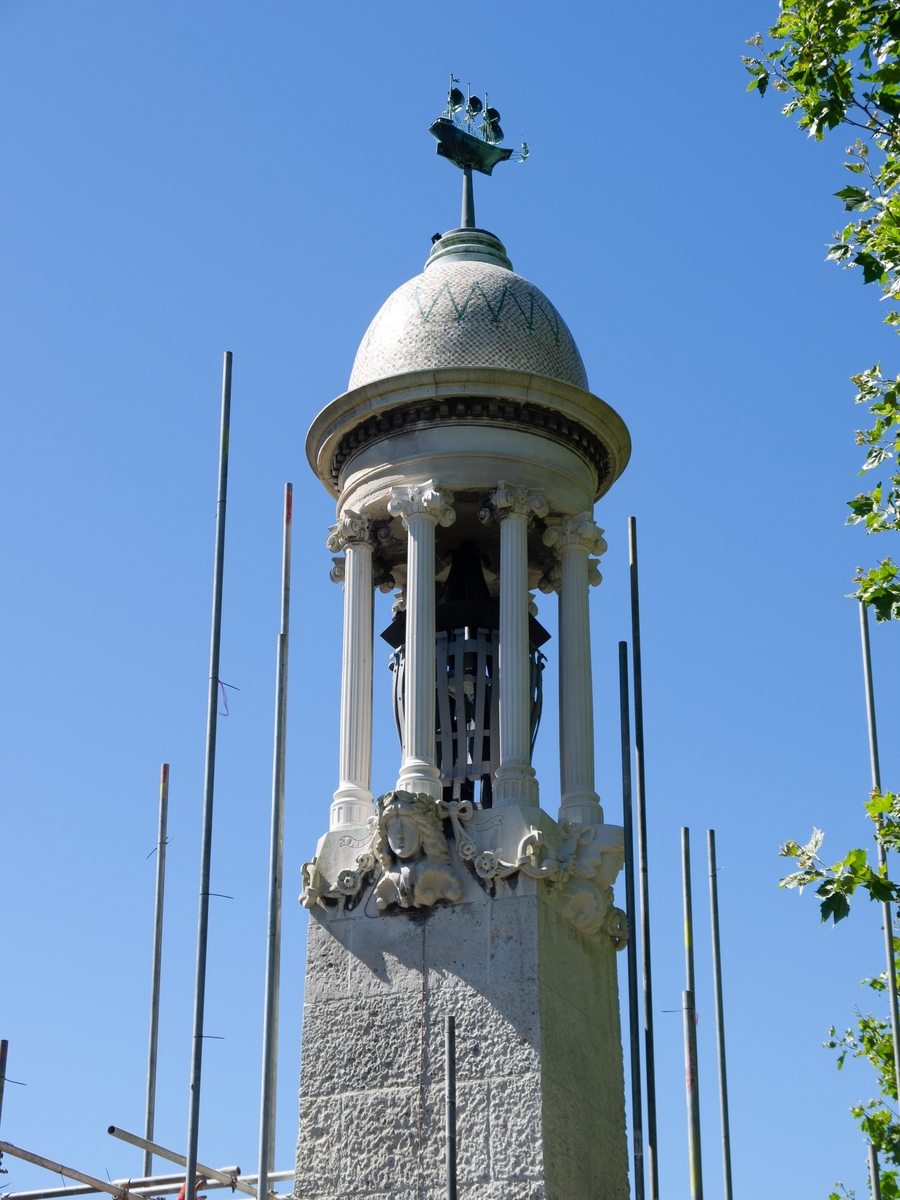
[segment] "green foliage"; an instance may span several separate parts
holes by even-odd
[[[867,1060],[875,1071],[880,1097],[851,1107],[851,1111],[866,1141],[877,1147],[882,1165],[881,1194],[884,1200],[900,1200],[900,1154],[900,1121],[895,1110],[898,1092],[890,1020],[856,1009],[854,1026],[839,1035],[833,1026],[824,1047],[837,1051],[837,1067],[841,1070],[848,1056]],[[836,923],[849,915],[851,898],[859,888],[872,899],[896,904],[900,899],[900,887],[888,878],[886,867],[872,868],[867,850],[853,849],[838,862],[828,866],[819,855],[825,836],[816,828],[804,846],[791,839],[780,848],[780,855],[796,860],[797,870],[781,879],[780,887],[801,889],[812,884],[820,901],[821,920]],[[864,808],[874,827],[875,842],[885,851],[900,848],[900,795],[873,790]],[[861,982],[878,995],[887,991],[888,975],[884,973]],[[837,1183],[828,1200],[851,1197],[855,1194]],[[893,933],[894,968],[897,972],[900,943],[895,922]]]
[[[784,96],[783,114],[798,116],[800,128],[819,141],[827,131],[843,128],[854,131],[844,165],[852,180],[835,193],[849,218],[828,247],[827,258],[844,268],[861,271],[863,284],[877,284],[888,307],[884,321],[900,334],[900,0],[780,0],[778,21],[768,30],[768,42],[759,33],[747,41],[754,51],[743,59],[751,78],[748,88],[765,97],[770,87]],[[879,364],[855,376],[856,402],[867,407],[868,427],[856,432],[856,443],[866,451],[860,474],[883,470],[886,477],[848,502],[848,524],[863,524],[867,535],[900,531],[900,379],[884,375]],[[898,1099],[890,1022],[856,1010],[856,1025],[839,1037],[833,1027],[826,1045],[837,1051],[839,1069],[849,1056],[866,1059],[876,1072],[881,1096],[851,1109],[867,1141],[877,1147],[883,1163],[894,1164],[881,1172],[881,1195],[887,1200],[900,1200],[900,1121],[890,1104]],[[900,888],[889,879],[886,866],[871,866],[867,850],[855,848],[830,866],[819,857],[824,835],[816,828],[805,846],[789,840],[781,849],[782,856],[796,859],[796,870],[779,881],[783,888],[815,887],[822,921],[837,923],[849,916],[852,898],[861,890],[873,901],[900,903]],[[856,568],[854,597],[875,609],[877,621],[900,619],[900,568],[889,557],[869,568]],[[873,792],[866,806],[882,862],[889,849],[900,849],[900,800],[896,794]],[[882,975],[863,982],[878,994],[886,990],[889,977]],[[837,1183],[828,1200],[845,1200],[855,1194]],[[896,972],[900,941],[894,927],[892,971]]]
[[[814,829],[810,841],[802,846],[790,839],[779,850],[780,856],[797,858],[799,869],[780,879],[779,887],[791,889],[816,884],[815,892],[820,898],[821,921],[826,923],[830,919],[836,924],[849,915],[851,898],[859,887],[868,893],[870,900],[900,902],[900,889],[888,879],[885,867],[873,868],[868,862],[868,851],[861,849],[851,849],[843,859],[831,865],[824,863],[818,855],[824,836],[820,830]]]
[[[866,1140],[876,1147],[883,1163],[890,1163],[900,1167],[900,1122],[888,1102],[896,1101],[897,1095],[893,1055],[893,1046],[889,1021],[856,1009],[856,1027],[847,1029],[840,1037],[833,1026],[824,1047],[838,1051],[837,1066],[841,1070],[848,1055],[868,1060],[877,1074],[882,1099],[874,1099],[852,1106],[851,1111]],[[863,980],[863,984],[881,993],[886,987],[886,978],[883,974],[875,979]],[[885,1196],[897,1194],[897,1171],[889,1171],[893,1179],[889,1185],[894,1191],[882,1191]]]
[[[765,95],[770,86],[785,96],[784,114],[799,115],[799,127],[820,141],[828,130],[846,127],[857,132],[844,166],[855,180],[835,193],[853,219],[834,235],[826,257],[848,269],[860,268],[864,284],[878,283],[889,306],[885,321],[900,332],[900,240],[900,0],[781,0],[779,18],[768,32],[768,43],[759,33],[747,42],[758,54],[743,57],[751,79],[748,89]],[[867,447],[861,475],[893,458],[891,479],[849,501],[849,524],[863,523],[868,534],[900,529],[900,469],[896,455],[900,444],[900,380],[883,376],[879,365],[855,377],[857,403],[867,403],[872,425],[856,433],[857,444]],[[855,597],[874,608],[878,622],[900,618],[900,578],[892,561],[887,559],[869,570],[857,569]]]

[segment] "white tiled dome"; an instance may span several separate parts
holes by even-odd
[[[352,389],[389,376],[419,370],[450,367],[499,367],[547,376],[587,390],[588,383],[582,359],[569,330],[558,312],[541,290],[499,262],[508,262],[501,244],[492,235],[473,230],[467,246],[454,247],[451,241],[461,241],[459,230],[441,240],[452,244],[444,249],[438,241],[424,272],[405,283],[388,298],[368,328],[357,353],[348,387]]]

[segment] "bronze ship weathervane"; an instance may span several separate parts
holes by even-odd
[[[462,228],[475,228],[472,170],[491,176],[496,164],[513,159],[513,149],[500,146],[504,136],[500,123],[500,111],[489,105],[487,93],[483,102],[467,88],[468,95],[464,95],[457,85],[459,80],[451,75],[446,107],[441,115],[430,125],[429,130],[437,141],[436,152],[463,170]],[[529,148],[523,140],[521,149],[512,161],[523,162],[529,155]]]

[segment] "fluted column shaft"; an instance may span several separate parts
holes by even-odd
[[[339,782],[331,808],[331,828],[364,824],[372,813],[371,771],[372,751],[373,618],[373,548],[371,520],[347,511],[331,529],[327,544],[331,550],[344,550],[343,569],[333,572],[333,578],[344,580],[343,658],[341,692],[339,761]]]
[[[488,511],[500,524],[500,634],[498,674],[499,678],[499,732],[500,758],[494,789],[494,804],[498,806],[515,803],[538,806],[538,784],[531,763],[531,708],[532,704],[528,577],[528,526],[533,515],[546,515],[548,506],[541,492],[502,483],[492,495]]]
[[[438,524],[449,526],[455,518],[451,493],[438,491],[432,483],[416,487],[394,489],[388,508],[391,515],[400,516],[408,536],[406,591],[406,626],[404,660],[403,756],[397,787],[402,790],[427,794],[438,800],[442,793],[439,772],[435,764],[435,529]]]
[[[603,815],[595,785],[594,732],[589,599],[589,554],[602,552],[606,544],[588,512],[547,528],[543,540],[554,549],[559,559],[559,715],[561,801],[559,818],[586,824],[602,823]]]

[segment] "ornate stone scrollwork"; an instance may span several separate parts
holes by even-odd
[[[344,583],[346,572],[346,558],[342,555],[337,555],[332,558],[333,565],[329,573],[330,580],[334,583]]]
[[[375,854],[368,851],[356,856],[356,868],[346,868],[338,872],[334,884],[330,884],[320,872],[315,859],[302,865],[301,874],[303,885],[299,902],[306,908],[314,908],[317,904],[326,908],[326,901],[336,901],[341,908],[348,907],[352,908],[358,901],[364,886],[368,881],[377,864]]]
[[[400,516],[405,529],[409,527],[409,521],[417,517],[426,517],[446,528],[455,521],[456,514],[452,506],[454,499],[453,494],[445,489],[441,489],[431,480],[423,485],[395,488],[388,503],[388,511],[391,516]]]
[[[620,854],[598,839],[598,828],[562,821],[561,826],[566,838],[556,851],[540,830],[533,828],[521,839],[514,861],[505,861],[503,847],[481,852],[463,826],[473,818],[474,808],[470,801],[454,802],[440,801],[437,806],[451,821],[460,858],[471,865],[478,877],[493,891],[496,881],[506,879],[517,873],[543,880],[561,892],[563,916],[578,930],[589,937],[606,931],[619,950],[627,944],[627,916],[613,905],[612,885],[620,867]]]
[[[308,908],[335,904],[343,908],[358,904],[366,887],[374,883],[372,894],[378,910],[428,908],[441,901],[458,904],[464,897],[464,884],[453,868],[450,842],[443,823],[449,820],[457,857],[492,895],[499,883],[518,874],[544,882],[559,898],[561,915],[578,931],[591,939],[605,933],[619,950],[628,942],[627,917],[613,904],[612,885],[623,861],[621,841],[603,837],[603,827],[560,822],[563,841],[555,847],[541,830],[531,826],[520,839],[515,855],[507,859],[502,846],[482,848],[468,828],[478,812],[471,801],[436,801],[426,794],[392,791],[376,800],[377,815],[369,819],[369,834],[358,839],[345,835],[340,844],[348,854],[363,849],[348,860],[355,865],[336,869],[334,883],[325,878],[316,861],[304,864],[301,903]]]
[[[479,520],[485,524],[495,521],[501,521],[508,516],[513,515],[525,516],[530,520],[535,517],[545,518],[549,511],[549,505],[541,489],[531,489],[501,481],[486,503],[479,512]]]

